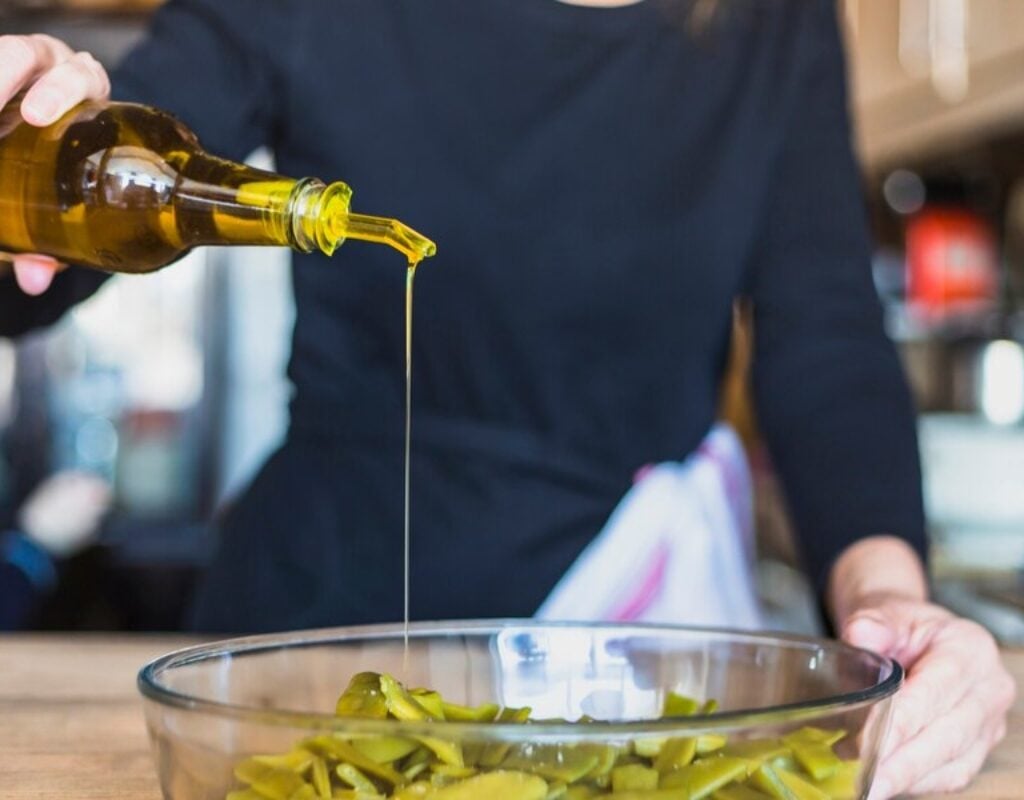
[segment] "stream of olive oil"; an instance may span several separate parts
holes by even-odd
[[[412,373],[412,333],[414,280],[418,260],[409,259],[406,280],[405,307],[405,429],[404,472],[404,537],[403,541],[404,589],[403,665],[404,671],[408,676],[409,664],[410,583],[410,465],[411,443],[411,395]]]

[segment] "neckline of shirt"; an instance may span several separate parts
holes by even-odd
[[[596,33],[617,36],[626,36],[631,34],[639,27],[667,25],[671,19],[672,13],[685,14],[685,3],[680,0],[646,0],[618,6],[596,6],[582,5],[555,0],[502,0],[509,9],[528,16],[545,24],[558,28],[560,32],[586,34]]]

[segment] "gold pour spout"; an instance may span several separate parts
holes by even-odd
[[[435,255],[436,251],[435,243],[401,222],[394,219],[354,213],[349,213],[334,219],[334,230],[341,237],[386,244],[404,254],[411,264],[426,258]]]

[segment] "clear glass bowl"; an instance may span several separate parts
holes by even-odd
[[[139,683],[164,795],[167,800],[223,800],[228,792],[243,787],[232,773],[237,764],[252,755],[285,753],[306,737],[325,734],[349,740],[370,736],[433,737],[460,744],[464,750],[507,744],[520,753],[553,752],[582,745],[615,745],[623,752],[670,737],[727,736],[730,744],[746,739],[781,737],[806,726],[847,732],[834,751],[842,759],[858,759],[851,797],[865,798],[888,723],[890,700],[902,682],[901,666],[891,660],[835,642],[797,637],[669,626],[541,623],[525,620],[413,624],[405,654],[402,625],[345,628],[244,638],[190,648],[159,658],[140,671]],[[598,723],[535,722],[530,724],[463,722],[409,722],[335,717],[336,700],[354,674],[365,671],[388,672],[409,686],[439,690],[447,701],[469,705],[491,702],[510,707],[530,706],[536,719],[594,717]],[[668,691],[719,702],[717,712],[659,720]],[[682,791],[660,800],[688,800]]]

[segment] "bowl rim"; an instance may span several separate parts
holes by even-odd
[[[512,618],[480,620],[420,621],[408,625],[409,641],[434,635],[491,635],[512,627],[551,629],[584,628],[699,636],[726,641],[739,641],[854,654],[873,660],[886,677],[868,688],[818,698],[757,709],[740,709],[688,716],[586,723],[539,721],[525,725],[517,723],[430,720],[421,722],[340,717],[332,713],[263,708],[216,701],[173,690],[158,683],[161,672],[213,659],[277,650],[365,640],[402,638],[405,629],[402,622],[303,630],[222,639],[176,650],[149,661],[138,673],[137,686],[142,696],[163,706],[283,727],[373,735],[438,735],[441,730],[448,739],[464,736],[480,739],[523,740],[575,739],[673,735],[784,725],[848,712],[879,702],[900,690],[905,670],[896,660],[835,640],[782,632],[652,623],[626,623],[587,621],[554,621]]]

